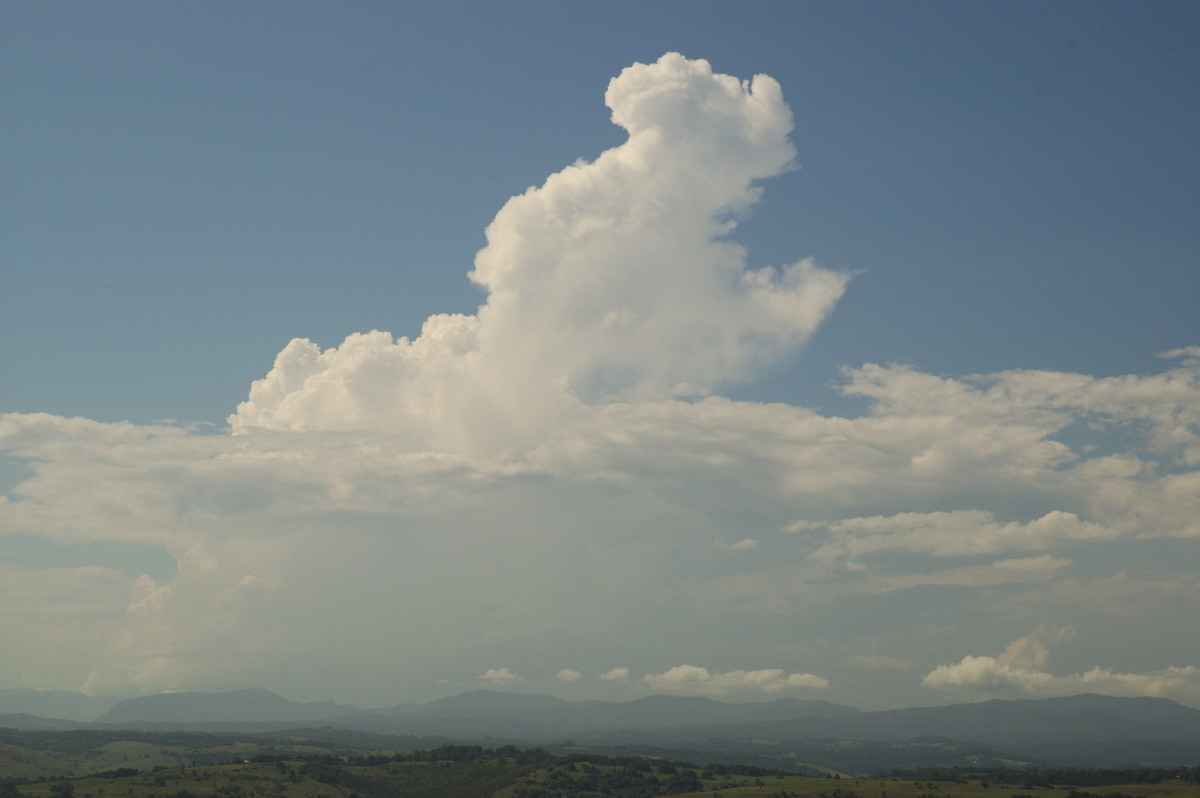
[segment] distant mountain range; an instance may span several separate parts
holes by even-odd
[[[567,740],[597,748],[640,746],[694,750],[808,750],[837,740],[893,746],[922,744],[935,753],[938,745],[954,742],[953,751],[973,746],[974,758],[998,758],[1002,752],[1041,763],[1171,766],[1200,764],[1200,711],[1160,698],[1117,698],[1090,694],[1042,700],[995,700],[978,703],[865,713],[851,706],[789,698],[757,703],[732,703],[705,698],[657,695],[626,702],[591,701],[571,702],[547,696],[478,690],[423,704],[404,704],[382,709],[364,710],[331,702],[294,703],[265,690],[251,689],[220,693],[175,693],[124,699],[106,708],[101,701],[71,693],[28,694],[34,691],[0,691],[0,727],[27,729],[107,728],[116,729],[269,732],[306,727],[516,745],[547,745]],[[76,720],[87,707],[101,710],[90,724]]]
[[[130,698],[120,701],[96,720],[98,725],[119,725],[156,726],[164,724],[277,723],[300,723],[316,721],[330,716],[359,713],[358,708],[329,701],[302,703],[290,701],[264,689],[243,689],[224,693],[179,692]]]
[[[118,696],[90,696],[83,693],[68,691],[39,690],[24,688],[0,689],[0,715],[9,714],[25,714],[47,718],[65,719],[76,721],[88,721],[93,720],[114,706],[122,698]]]

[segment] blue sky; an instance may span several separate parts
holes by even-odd
[[[1187,4],[804,4],[353,4],[105,4],[97,6],[5,4],[5,342],[5,408],[138,421],[167,418],[221,422],[282,344],[295,335],[332,345],[350,332],[378,328],[412,336],[430,312],[472,312],[483,297],[465,278],[485,226],[504,201],[579,157],[592,158],[623,138],[600,101],[606,82],[625,66],[675,50],[743,78],[765,72],[780,81],[796,116],[800,171],[778,178],[737,236],[760,266],[808,255],[863,274],[814,347],[772,391],[786,399],[797,383],[825,385],[839,365],[894,360],[952,372],[1038,366],[1110,374],[1137,371],[1158,352],[1196,340],[1197,163],[1194,154],[1197,13]]]
[[[6,416],[0,546],[10,597],[35,610],[0,614],[4,637],[56,641],[14,657],[0,684],[119,693],[261,685],[295,697],[371,703],[429,698],[484,683],[572,697],[626,697],[663,688],[745,698],[769,689],[877,706],[1088,689],[1165,694],[1200,706],[1197,643],[1153,629],[1195,622],[1168,609],[1196,593],[1196,361],[1200,344],[1200,159],[1197,155],[1200,11],[1188,3],[147,3],[63,4],[3,3],[0,409]],[[742,140],[705,116],[675,145],[634,144],[604,102],[610,79],[673,51],[712,69],[664,65],[643,79],[685,105],[726,75],[778,81],[782,104],[726,111],[767,117],[760,162],[703,142]],[[478,586],[395,634],[439,653],[407,662],[412,676],[378,687],[402,645],[384,646],[356,672],[320,649],[369,647],[369,621],[344,627],[305,604],[297,584],[319,585],[312,602],[358,584],[338,607],[392,607],[426,600],[421,573]],[[312,671],[282,674],[268,648],[302,647],[289,620],[317,613]],[[541,238],[576,216],[629,233],[591,249]],[[416,570],[410,590],[354,571],[354,556]],[[647,620],[627,627],[584,609],[641,597]],[[218,619],[197,636],[221,657],[200,656],[183,639],[194,614]],[[31,588],[51,575],[77,587],[68,603]],[[563,633],[567,606],[609,643]],[[1100,617],[1096,597],[1127,597],[1129,619]],[[667,114],[628,89],[629,114]],[[757,289],[720,282],[770,266]],[[707,580],[709,600],[687,594],[687,570]],[[660,218],[635,212],[645,197],[675,209]],[[53,651],[83,664],[47,670]],[[303,487],[333,503],[290,501]],[[417,343],[355,337],[376,329]],[[488,563],[506,563],[510,575],[480,577]],[[634,175],[638,152],[660,160]],[[750,588],[778,584],[778,603]],[[709,230],[713,211],[737,228]]]

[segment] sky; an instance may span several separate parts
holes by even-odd
[[[1200,706],[1200,210],[1200,7],[1193,3],[223,2],[0,3],[0,640],[0,685],[117,696],[263,686],[289,698],[381,707],[483,688],[620,701],[660,692],[741,701],[823,699],[870,709],[1084,693],[1161,696]]]

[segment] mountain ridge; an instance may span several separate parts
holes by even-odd
[[[182,692],[143,696],[122,700],[96,719],[96,724],[109,724],[195,722],[203,723],[222,722],[302,721],[321,718],[346,711],[361,712],[357,707],[339,704],[330,700],[305,703],[290,701],[262,688],[246,688],[238,690],[217,693],[201,692]]]
[[[453,739],[491,744],[548,745],[571,739],[588,746],[690,746],[740,750],[751,744],[800,748],[820,741],[843,740],[886,745],[941,738],[1019,754],[1026,760],[1039,760],[1052,751],[1065,762],[1083,761],[1090,751],[1104,751],[1105,758],[1130,764],[1165,761],[1193,765],[1200,761],[1200,711],[1162,697],[1125,698],[1089,694],[1047,699],[995,699],[983,702],[864,712],[852,706],[790,698],[756,702],[731,702],[696,696],[651,695],[628,701],[569,701],[541,694],[475,690],[429,702],[365,710],[331,701],[292,702],[264,689],[252,688],[221,693],[172,693],[121,700],[93,723],[49,719],[0,711],[0,727],[35,729],[70,728],[227,731],[265,733],[306,728],[323,728],[382,735]]]
[[[8,688],[0,690],[0,715],[11,714],[23,714],[45,718],[58,718],[75,721],[92,721],[110,709],[125,696],[94,696],[74,691],[50,690],[41,690],[29,688]]]

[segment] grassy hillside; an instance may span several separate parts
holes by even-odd
[[[612,757],[590,754],[554,756],[541,749],[520,750],[510,746],[495,750],[458,745],[418,752],[389,752],[316,745],[308,741],[246,741],[209,735],[173,740],[107,740],[88,748],[79,737],[41,737],[42,749],[0,743],[0,798],[397,798],[602,798],[647,798],[651,796],[817,798],[1200,798],[1200,768],[1132,771],[1056,771],[1003,770],[971,773],[947,770],[882,779],[857,779],[840,776],[805,776],[746,765],[697,765],[640,757]]]

